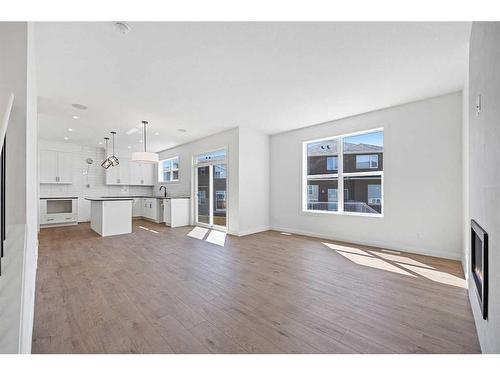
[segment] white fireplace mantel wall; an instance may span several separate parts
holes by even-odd
[[[498,162],[500,158],[500,150],[498,146],[500,141],[500,73],[500,23],[474,22],[472,28],[470,43],[470,50],[467,112],[469,121],[464,133],[468,134],[469,160],[468,164],[469,184],[469,213],[466,217],[466,224],[464,230],[465,247],[464,258],[465,271],[469,274],[469,259],[470,219],[474,219],[489,235],[489,296],[488,319],[483,321],[473,279],[468,277],[469,296],[481,346],[483,353],[500,353],[500,217],[499,213],[500,201],[500,176]],[[482,94],[483,104],[482,112],[476,117],[475,108],[476,99],[478,94]]]

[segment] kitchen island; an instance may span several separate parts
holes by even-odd
[[[132,206],[133,198],[119,197],[106,198],[104,197],[96,197],[94,198],[84,198],[91,202],[91,229],[104,237],[109,236],[131,233],[132,231]]]

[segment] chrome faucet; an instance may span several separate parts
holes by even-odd
[[[163,186],[160,186],[159,190],[161,191],[163,187],[164,191],[164,197],[167,197],[167,191],[166,186],[162,185]]]

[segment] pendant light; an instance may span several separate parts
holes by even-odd
[[[111,132],[112,136],[112,150],[113,150],[112,154],[113,155],[108,158],[113,166],[117,166],[119,163],[119,161],[117,157],[115,156],[114,141],[115,136],[116,132],[114,131]]]
[[[147,121],[142,121],[143,127],[143,137],[144,151],[142,152],[133,152],[132,155],[132,161],[144,163],[150,163],[148,164],[158,163],[159,159],[158,154],[151,152],[147,152],[146,141],[146,127],[148,123]]]
[[[108,152],[108,144],[109,138],[107,137],[105,137],[105,157],[106,157],[104,161],[101,164],[102,167],[106,169],[108,169],[112,164],[108,157],[107,158]]]

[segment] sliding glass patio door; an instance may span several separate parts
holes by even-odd
[[[195,180],[196,202],[195,206],[196,210],[195,215],[197,225],[226,230],[227,226],[227,167],[225,150],[220,150],[195,157]]]

